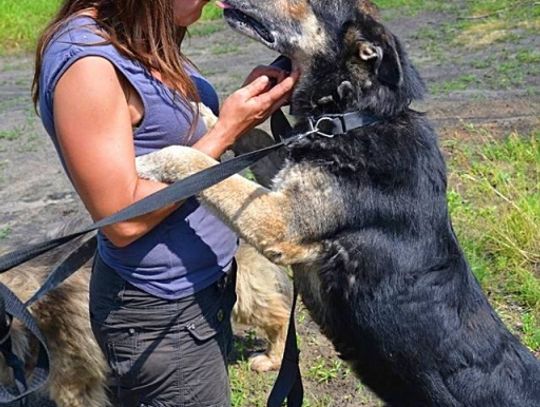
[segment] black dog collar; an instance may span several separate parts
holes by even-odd
[[[381,119],[361,111],[352,112],[341,114],[331,114],[314,117],[307,117],[309,127],[306,132],[299,134],[293,134],[293,129],[283,111],[279,109],[271,116],[271,124],[272,132],[277,141],[284,141],[289,144],[299,139],[313,134],[317,134],[326,137],[331,138],[337,135],[341,135],[345,134],[349,131],[374,124],[381,121]]]
[[[325,137],[332,137],[344,134],[352,130],[371,125],[380,121],[380,119],[374,116],[365,113],[361,111],[352,112],[341,114],[330,114],[317,117],[308,117],[308,121],[310,125],[310,130],[315,133]]]

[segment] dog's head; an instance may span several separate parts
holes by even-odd
[[[378,21],[377,9],[367,0],[225,0],[225,19],[236,30],[291,58],[294,64],[300,67],[303,73],[293,99],[296,108],[314,113],[327,113],[358,109],[367,110],[382,116],[394,115],[408,106],[411,100],[421,98],[424,91],[424,86],[417,72],[411,64],[398,39]]]

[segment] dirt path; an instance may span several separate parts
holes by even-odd
[[[443,137],[459,135],[464,126],[486,127],[503,136],[513,130],[528,132],[538,127],[540,107],[539,71],[521,73],[524,77],[519,86],[497,86],[497,81],[507,78],[488,75],[499,54],[504,52],[505,43],[497,43],[473,50],[458,49],[456,53],[445,39],[447,35],[460,35],[455,32],[441,34],[440,27],[448,21],[449,16],[441,13],[426,13],[411,17],[392,18],[388,24],[402,39],[426,80],[435,93],[416,107],[428,113]],[[29,95],[32,70],[32,58],[28,56],[0,58],[0,253],[34,240],[42,240],[50,226],[71,216],[82,208],[60,165],[53,147],[33,111]],[[378,402],[366,393],[348,371],[338,360],[331,347],[305,313],[301,312],[299,318],[299,329],[304,351],[302,363],[310,405],[351,407],[360,405],[375,406]],[[211,32],[188,39],[186,52],[214,84],[222,97],[237,89],[251,68],[259,64],[272,61],[277,56],[262,46],[236,34],[221,24],[212,23],[202,29]],[[268,379],[262,379],[246,371],[245,364],[239,364],[235,368],[232,379],[237,405],[247,406],[258,405],[259,399],[251,399],[253,393],[267,390]],[[539,37],[530,35],[518,40],[519,47],[538,49]],[[248,349],[260,347],[260,343],[249,338],[238,342],[237,353],[241,354]]]

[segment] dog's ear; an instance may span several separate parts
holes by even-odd
[[[374,72],[379,81],[393,87],[398,87],[402,84],[403,76],[402,67],[397,49],[392,37],[390,37],[390,41],[381,46],[366,40],[360,40],[357,45],[359,57],[364,61],[372,63]]]
[[[362,60],[367,62],[369,61],[373,61],[377,64],[379,64],[379,61],[382,60],[383,54],[382,48],[375,45],[368,41],[361,40],[358,44],[358,49],[359,55]]]

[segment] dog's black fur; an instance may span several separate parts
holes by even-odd
[[[349,362],[359,378],[389,405],[417,407],[425,406],[526,407],[540,406],[540,363],[506,328],[488,302],[466,261],[452,228],[446,201],[446,170],[435,132],[424,116],[409,107],[411,101],[422,97],[424,85],[397,38],[376,20],[359,10],[358,1],[280,0],[269,6],[251,1],[229,1],[233,6],[254,18],[274,34],[274,42],[261,41],[299,62],[304,72],[293,96],[292,109],[301,118],[295,129],[300,132],[308,129],[303,117],[360,110],[382,119],[380,123],[333,138],[314,135],[292,145],[289,151],[288,166],[315,166],[333,177],[339,186],[339,199],[346,217],[337,219],[333,229],[321,235],[309,228],[303,235],[306,241],[322,239],[325,256],[316,262],[321,290],[314,289],[307,272],[298,279],[304,302],[325,334],[330,338],[343,359]],[[326,47],[307,55],[286,38],[302,34],[302,20],[279,24],[294,3],[296,20],[302,1],[315,17],[326,38]],[[233,27],[255,37],[254,31],[237,25],[232,14],[229,19]],[[362,57],[361,48],[369,50]],[[320,217],[335,215],[320,213]]]

